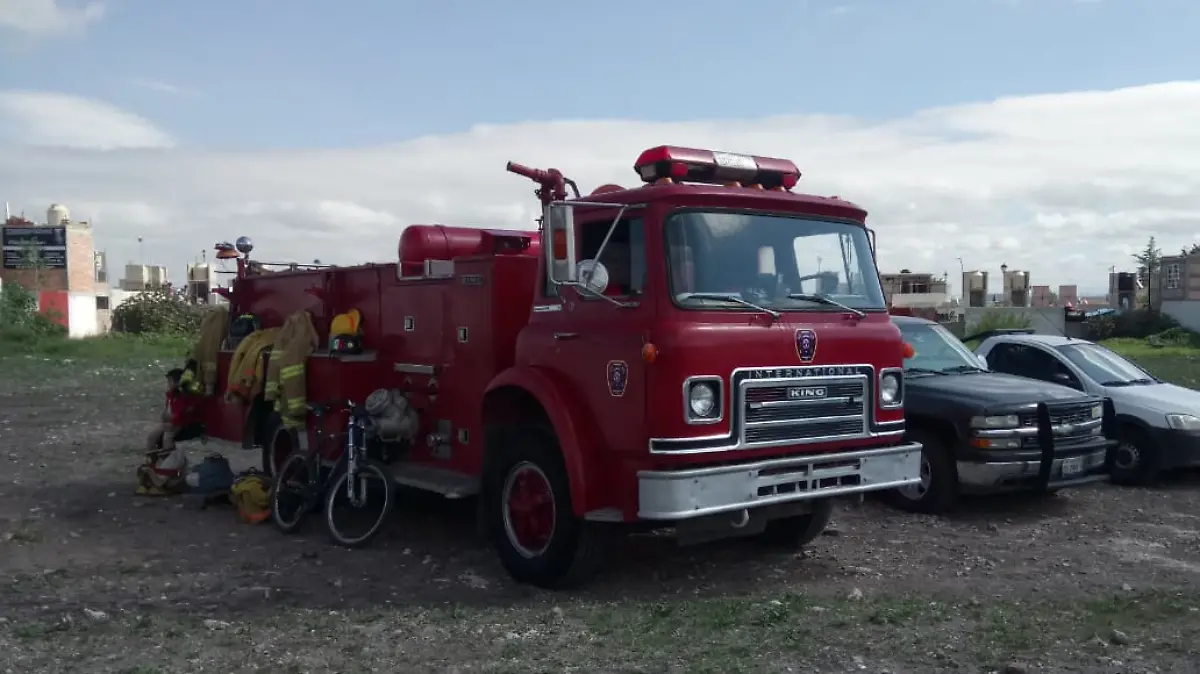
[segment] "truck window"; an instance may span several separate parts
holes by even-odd
[[[645,291],[646,259],[643,221],[639,218],[628,218],[617,223],[599,261],[606,267],[609,275],[609,285],[604,294],[612,296],[626,296],[637,295]],[[581,224],[579,260],[595,259],[612,223],[611,219]]]
[[[672,296],[681,307],[743,311],[744,307],[719,299],[687,297],[689,293],[736,293],[746,300],[782,311],[827,311],[839,309],[807,300],[789,298],[793,294],[821,294],[858,309],[885,310],[885,303],[864,227],[853,223],[817,220],[808,217],[690,210],[675,213],[666,221],[667,241]]]

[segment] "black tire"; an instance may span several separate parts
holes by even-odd
[[[610,531],[603,524],[584,521],[573,513],[568,475],[553,430],[539,426],[509,428],[491,435],[497,446],[489,447],[488,462],[484,472],[481,498],[483,525],[504,567],[516,581],[551,590],[569,589],[583,585],[597,574],[606,562],[611,543]],[[528,539],[522,543],[509,508],[510,497],[518,486],[518,480],[526,480],[548,495],[549,500],[538,507],[550,507],[550,527],[544,544],[534,550]]]
[[[1142,429],[1133,425],[1124,425],[1117,431],[1117,446],[1111,450],[1110,468],[1112,481],[1117,484],[1131,486],[1147,486],[1155,483],[1159,477],[1161,460],[1161,449],[1151,436]]]
[[[937,433],[917,427],[907,432],[907,439],[923,444],[922,457],[922,483],[911,487],[888,490],[881,496],[887,503],[905,511],[928,514],[938,514],[946,512],[953,508],[957,499],[957,474],[954,458],[949,448]]]
[[[272,482],[271,497],[271,518],[277,529],[283,533],[289,534],[301,531],[313,509],[314,501],[319,503],[318,496],[314,492],[317,487],[314,481],[317,477],[310,474],[314,467],[304,454],[297,452],[288,457],[282,464]]]
[[[300,449],[296,431],[283,424],[280,414],[272,412],[267,422],[264,435],[265,440],[262,446],[260,459],[262,472],[269,477],[274,477],[277,467],[294,453]]]
[[[770,547],[798,550],[802,548],[817,538],[828,526],[832,517],[834,506],[833,500],[829,498],[814,500],[812,512],[800,515],[786,517],[769,521],[764,531],[755,538],[757,542]]]
[[[355,548],[364,547],[372,541],[383,527],[395,501],[395,488],[391,477],[381,464],[374,461],[368,461],[359,466],[358,471],[360,475],[371,477],[378,482],[377,487],[381,490],[383,502],[376,518],[368,529],[361,533],[351,535],[339,530],[334,517],[335,506],[345,495],[348,473],[344,468],[338,471],[328,486],[325,500],[324,511],[327,533],[334,543],[347,548]]]

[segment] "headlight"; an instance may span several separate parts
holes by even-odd
[[[1200,418],[1191,415],[1179,414],[1168,414],[1166,418],[1167,425],[1172,429],[1176,430],[1193,431],[1200,431]]]
[[[1099,419],[1103,418],[1104,409],[1103,404],[1099,404],[1092,407],[1091,410],[1091,419]]]
[[[972,417],[970,421],[970,427],[978,429],[1004,429],[1019,428],[1020,421],[1017,415],[996,415],[994,416],[980,416]]]
[[[686,408],[685,420],[690,423],[713,423],[721,419],[721,382],[711,379],[688,382],[685,391]]]
[[[880,378],[879,394],[880,402],[886,406],[890,406],[898,404],[901,400],[901,380],[899,374],[892,372],[882,374]]]

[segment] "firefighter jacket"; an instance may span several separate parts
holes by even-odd
[[[264,398],[269,401],[274,400],[274,407],[285,425],[293,428],[304,426],[307,415],[308,400],[306,396],[306,362],[318,344],[318,335],[308,311],[298,311],[287,318],[275,339],[268,368]]]
[[[218,379],[218,354],[229,325],[229,315],[227,307],[220,307],[211,308],[204,316],[200,324],[198,338],[190,353],[190,359],[196,363],[196,371],[186,370],[181,380],[181,388],[193,394],[213,395]]]
[[[226,389],[226,400],[239,399],[243,402],[250,402],[262,391],[266,380],[264,374],[264,350],[270,347],[280,330],[279,328],[268,328],[253,332],[240,342],[232,357]]]

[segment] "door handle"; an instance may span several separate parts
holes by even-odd
[[[553,334],[553,339],[560,341],[571,340],[579,337],[579,333],[571,332],[557,332]]]

